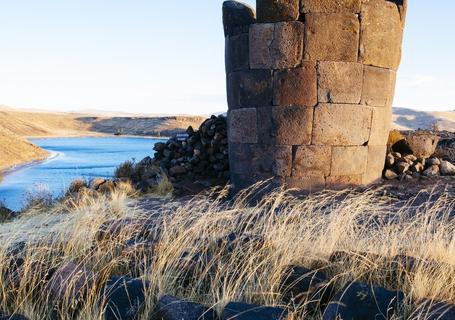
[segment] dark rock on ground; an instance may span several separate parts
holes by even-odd
[[[159,320],[214,320],[216,317],[214,311],[202,305],[196,303],[184,301],[171,296],[163,296],[158,302],[156,309],[156,315]]]
[[[360,320],[372,319],[379,320],[384,320],[389,319],[398,308],[404,299],[404,294],[400,292],[393,292],[380,287],[373,287],[359,283],[353,283],[348,285],[334,297],[325,310],[323,316],[323,320],[335,320],[339,319]]]
[[[417,308],[411,316],[415,318],[429,320],[451,320],[455,319],[455,305],[436,301],[426,300],[421,302]]]
[[[106,320],[135,320],[143,306],[145,299],[145,291],[148,285],[147,283],[140,279],[132,279],[124,277],[113,277],[107,281],[104,295],[106,304],[104,318]]]
[[[243,303],[237,302],[230,302],[225,307],[222,315],[221,320],[286,320],[288,317],[287,311],[281,308],[277,307],[269,307]]]
[[[0,315],[0,320],[28,320],[28,318],[22,315],[18,314],[12,314],[10,315]]]
[[[309,309],[315,310],[318,306],[326,304],[330,298],[330,294],[332,290],[328,284],[327,277],[321,272],[297,266],[292,266],[285,271],[280,288],[280,291],[283,295],[283,300],[287,303],[293,302],[294,304],[299,305],[305,303]]]

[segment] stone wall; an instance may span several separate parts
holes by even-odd
[[[226,1],[223,5],[223,18],[226,40],[226,72],[227,76],[229,153],[232,182],[238,189],[271,177],[276,184],[296,188],[314,190],[326,187],[343,187],[349,185],[371,184],[380,179],[384,164],[386,145],[391,119],[391,107],[394,94],[396,71],[400,63],[402,38],[407,0],[257,0],[257,18],[253,9],[236,1]]]

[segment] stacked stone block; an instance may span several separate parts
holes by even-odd
[[[278,185],[309,190],[371,184],[381,178],[392,114],[391,109],[394,93],[396,73],[401,57],[401,45],[407,4],[405,0],[257,0],[257,18],[253,9],[236,1],[226,1],[223,5],[223,18],[226,40],[226,72],[227,76],[229,152],[232,183],[239,189],[269,178]]]

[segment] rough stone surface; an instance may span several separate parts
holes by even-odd
[[[305,13],[334,13],[338,12],[355,13],[359,13],[361,6],[361,0],[301,0],[301,11]]]
[[[230,109],[260,107],[272,105],[273,94],[272,83],[272,75],[270,70],[246,70],[245,71],[231,72],[227,78],[227,88],[228,104]]]
[[[292,177],[304,177],[309,175],[322,176],[328,176],[330,172],[332,158],[331,151],[331,147],[327,146],[321,146],[310,145],[306,146],[300,146],[296,147],[293,165],[292,170]]]
[[[435,151],[439,141],[439,137],[430,133],[422,132],[417,132],[407,137],[407,142],[414,155],[420,158],[427,158],[433,155]]]
[[[293,107],[273,107],[272,110],[273,127],[272,134],[272,141],[275,141],[279,145],[309,144],[311,143],[313,112],[313,108],[307,107],[291,106]]]
[[[448,161],[442,161],[440,167],[441,174],[448,176],[455,176],[455,165],[454,165]]]
[[[330,176],[326,178],[326,187],[334,190],[340,190],[362,184],[363,175],[350,175],[348,176]]]
[[[365,64],[384,68],[397,69],[401,59],[401,49],[403,29],[402,20],[397,5],[394,1],[374,0],[368,0],[363,3],[361,14],[361,28],[360,55],[361,61]]]
[[[398,176],[393,170],[387,169],[384,174],[384,177],[388,180],[393,180],[397,178],[398,178]]]
[[[384,168],[385,160],[384,160],[387,152],[387,148],[385,145],[381,146],[368,146],[368,156],[366,173],[364,174],[362,182],[363,184],[367,185],[379,182],[382,176],[382,173]]]
[[[276,307],[271,307],[255,305],[237,302],[230,302],[225,307],[220,320],[285,320],[288,318],[287,313],[284,309]]]
[[[297,66],[301,63],[303,52],[303,44],[304,24],[295,20],[294,22],[288,22],[257,24],[251,25],[249,34],[250,38],[250,67],[253,69],[277,69],[292,68]]]
[[[292,161],[292,146],[267,146],[255,144],[236,144],[229,147],[231,171],[236,174],[247,175],[267,179],[275,175],[280,177],[291,176]]]
[[[156,316],[161,320],[212,320],[216,319],[214,311],[202,305],[195,303],[184,301],[171,296],[163,296],[158,302],[156,309]]]
[[[431,166],[423,172],[423,175],[429,177],[435,177],[440,175],[440,169],[438,165],[433,165]]]
[[[308,172],[308,175],[299,177],[286,177],[286,187],[290,189],[296,189],[308,191],[312,192],[319,191],[325,188],[325,177],[321,173],[313,172]]]
[[[381,146],[386,145],[389,135],[391,127],[392,121],[392,107],[386,107],[384,108],[373,108],[373,113],[371,127],[370,136],[368,144],[370,146]]]
[[[314,123],[312,143],[316,145],[345,145],[349,146],[364,145],[369,139],[371,125],[372,109],[368,107],[344,104],[320,104],[315,108],[314,117]]]
[[[145,302],[145,291],[148,284],[139,279],[132,279],[124,277],[113,277],[107,281],[105,290],[106,306],[104,317],[105,320],[132,320],[137,319],[139,313]]]
[[[246,5],[236,1],[225,1],[222,8],[223,14],[223,24],[224,28],[225,36],[238,34],[239,33],[248,32],[249,25],[255,22],[255,14],[254,10],[250,7]]]
[[[255,143],[258,141],[257,132],[257,118],[256,109],[252,108],[248,108],[244,109],[240,109],[234,110],[229,111],[228,116],[228,123],[229,141],[235,143]]]
[[[225,57],[226,72],[229,73],[233,71],[244,70],[249,68],[249,34],[241,34],[236,36],[230,36],[226,38],[225,51],[226,56]]]
[[[258,22],[270,22],[293,21],[298,20],[299,16],[299,0],[257,0],[257,16]]]
[[[362,93],[363,73],[363,65],[358,63],[322,61],[318,65],[318,101],[321,102],[346,103],[358,104],[360,101]]]
[[[306,19],[305,24],[305,60],[309,60],[316,61],[320,60],[357,62],[358,57],[359,37],[359,20],[355,14],[326,14],[312,13],[304,15]]]
[[[302,67],[277,71],[274,74],[274,105],[279,106],[314,106],[318,103],[317,94],[317,77],[316,66],[314,62],[304,62]]]
[[[356,283],[347,285],[338,295],[336,295],[324,312],[322,320],[346,319],[355,320],[375,319],[380,320],[390,319],[395,311],[399,308],[400,303],[404,300],[404,295],[400,292],[394,292],[378,287],[371,287],[367,285]]]
[[[332,176],[361,175],[365,173],[366,171],[368,156],[368,147],[360,146],[355,146],[353,147],[333,147],[332,152],[331,177]]]
[[[395,87],[396,73],[395,71],[386,69],[368,66],[364,66],[364,76],[362,98],[362,103],[368,105],[379,107],[391,106],[393,102],[394,90]]]

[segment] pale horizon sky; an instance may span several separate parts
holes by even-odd
[[[192,114],[206,114],[226,111],[224,60],[224,39],[221,15],[222,0],[179,1],[159,0],[39,0],[0,0],[0,104],[14,107],[46,109],[60,111],[76,111],[93,110],[135,113]],[[443,0],[436,2],[410,0],[403,50],[403,58],[398,77],[394,106],[436,111],[455,109],[455,73],[453,33],[455,29],[455,1]],[[254,6],[255,0],[243,1]]]

